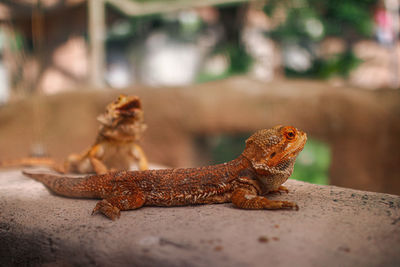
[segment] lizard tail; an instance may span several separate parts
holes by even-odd
[[[62,171],[60,167],[53,159],[46,157],[29,157],[25,158],[15,159],[10,160],[6,160],[0,161],[0,167],[3,168],[17,167],[24,166],[47,166],[59,172],[63,172]]]
[[[94,192],[86,185],[89,177],[91,176],[81,177],[74,177],[58,175],[54,174],[42,173],[35,173],[24,171],[22,171],[23,174],[45,185],[48,189],[56,194],[68,197],[89,198],[95,198],[100,196]]]

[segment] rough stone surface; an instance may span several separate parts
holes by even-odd
[[[0,266],[35,266],[39,265],[86,266],[292,266],[400,266],[400,196],[354,190],[331,186],[321,186],[290,180],[286,184],[290,190],[290,194],[274,195],[270,198],[297,201],[300,211],[249,211],[236,209],[230,204],[178,207],[169,208],[147,207],[138,210],[123,212],[119,220],[111,221],[100,215],[90,216],[96,200],[72,199],[52,195],[41,184],[23,176],[18,169],[0,173]]]

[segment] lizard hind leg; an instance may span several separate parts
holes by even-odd
[[[119,218],[121,210],[126,210],[137,209],[143,206],[145,202],[145,198],[143,193],[136,193],[129,195],[119,195],[113,196],[109,198],[104,199],[98,202],[92,212],[92,215],[98,212],[100,212],[110,219],[115,220]]]

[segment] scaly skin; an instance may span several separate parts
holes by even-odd
[[[69,156],[63,165],[56,163],[52,158],[25,158],[0,162],[0,167],[25,166],[34,166],[41,165],[48,166],[61,173],[75,173],[86,174],[94,172],[98,174],[106,173],[111,170],[128,170],[131,164],[136,162],[140,170],[144,170],[148,169],[146,156],[141,148],[137,143],[146,127],[143,121],[143,113],[140,99],[136,96],[129,96],[121,95],[106,107],[106,111],[97,118],[101,125],[95,142],[88,150],[81,154],[73,154]]]
[[[42,183],[55,193],[63,196],[81,198],[97,198],[102,199],[94,208],[93,213],[99,211],[111,219],[119,218],[121,210],[137,209],[143,206],[175,206],[232,202],[236,207],[244,209],[299,209],[296,203],[285,201],[270,200],[265,197],[267,193],[283,191],[289,191],[282,185],[292,173],[296,157],[304,147],[307,138],[305,133],[291,126],[277,126],[268,130],[259,130],[246,141],[246,148],[240,156],[232,161],[217,165],[198,168],[189,168],[137,171],[122,171],[77,178],[57,176],[49,174],[41,174],[24,172],[24,174]]]

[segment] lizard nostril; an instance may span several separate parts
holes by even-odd
[[[271,153],[270,158],[272,159],[276,154],[276,152],[272,152],[274,153]]]

